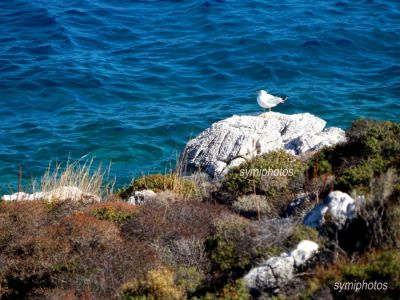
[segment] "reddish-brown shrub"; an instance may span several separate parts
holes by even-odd
[[[155,253],[146,242],[134,241],[125,241],[121,238],[118,226],[112,222],[100,220],[82,213],[76,213],[58,220],[54,219],[51,211],[47,213],[46,207],[38,202],[33,204],[17,203],[12,205],[15,211],[2,210],[0,214],[2,221],[1,227],[4,232],[5,228],[15,234],[9,235],[9,239],[0,253],[0,279],[1,289],[0,298],[9,299],[26,297],[34,299],[40,299],[45,298],[43,292],[59,288],[58,294],[65,290],[73,289],[78,299],[91,299],[82,295],[92,295],[94,299],[109,299],[114,296],[121,283],[145,276],[149,270],[158,267],[159,263]],[[15,223],[20,220],[20,232],[6,227]],[[38,226],[29,227],[29,220]],[[27,212],[27,208],[31,208],[31,216]],[[66,297],[71,297],[72,293],[65,293]]]
[[[122,234],[126,239],[144,241],[151,244],[165,263],[175,266],[195,266],[199,269],[205,271],[208,267],[208,261],[207,256],[204,250],[205,246],[205,241],[212,229],[213,224],[223,212],[229,213],[226,209],[219,205],[203,203],[196,201],[189,201],[173,203],[163,203],[155,201],[151,201],[143,205],[137,215],[131,220],[122,226]]]
[[[20,201],[16,202],[0,202],[0,252],[13,240],[15,241],[25,234],[29,234],[45,224],[47,221],[47,211],[45,206],[40,201]]]

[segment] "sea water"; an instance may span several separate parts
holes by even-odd
[[[155,172],[166,172],[171,168],[186,142],[216,121],[238,114],[254,114],[262,112],[256,102],[256,90],[265,89],[276,95],[289,97],[288,101],[273,110],[285,113],[309,112],[326,120],[329,126],[348,127],[353,120],[364,117],[398,121],[400,113],[400,1],[379,0],[311,1],[306,0],[258,1],[162,1],[84,0],[76,1],[54,0],[1,0],[0,5],[0,192],[8,192],[16,187],[20,167],[25,182],[44,173],[50,161],[76,160],[82,157],[95,157],[97,163],[112,163],[111,176],[116,176],[118,186],[129,183],[134,176]]]

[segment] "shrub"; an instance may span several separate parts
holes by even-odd
[[[163,175],[159,174],[155,174],[144,176],[134,180],[130,186],[126,189],[120,190],[119,195],[124,198],[127,198],[132,195],[134,191],[149,189],[158,192],[163,191],[170,190],[176,194],[183,197],[191,197],[197,194],[195,183],[189,180],[185,179],[174,173],[170,174]]]
[[[252,299],[248,289],[245,284],[244,281],[239,279],[239,280],[234,281],[226,284],[223,288],[217,291],[212,293],[208,292],[203,296],[190,298],[193,300],[247,300]]]
[[[364,248],[389,248],[398,245],[398,239],[400,231],[399,219],[400,213],[400,198],[396,191],[396,185],[400,181],[394,169],[389,169],[387,172],[371,180],[369,188],[370,192],[367,196],[365,204],[361,206],[358,215],[358,219],[354,220],[350,222],[348,228],[353,231],[358,230],[355,234],[360,235],[366,240]],[[363,225],[358,229],[355,225]]]
[[[65,218],[54,229],[56,235],[65,237],[72,246],[74,250],[78,252],[87,251],[92,251],[97,247],[101,247],[106,245],[111,241],[120,240],[119,230],[115,225],[109,222],[98,219],[94,217],[85,215],[81,213],[77,213],[73,215]]]
[[[54,211],[49,212],[44,204],[39,201],[19,202],[1,204],[0,215],[0,236],[7,236],[0,252],[0,274],[1,292],[5,299],[25,298],[40,299],[44,298],[43,293],[60,294],[56,289],[73,289],[81,299],[86,290],[97,299],[110,299],[122,282],[145,275],[150,268],[158,267],[159,261],[150,245],[141,242],[123,241],[120,235],[119,228],[111,222],[97,219],[82,212],[69,215],[60,219],[53,216]]]
[[[248,300],[252,298],[246,285],[244,281],[242,280],[236,280],[236,281],[225,286],[222,291],[219,297],[217,297],[221,300]]]
[[[395,250],[380,252],[370,252],[359,259],[355,262],[341,261],[336,264],[325,267],[318,267],[313,275],[308,282],[308,290],[303,294],[304,298],[308,298],[312,295],[316,295],[318,291],[326,288],[330,289],[331,293],[335,299],[395,299],[400,292],[400,270],[398,267],[400,264],[400,253]],[[387,283],[387,289],[361,289],[357,293],[353,290],[344,290],[340,291],[334,288],[336,283],[347,283],[364,282],[369,283],[375,283],[373,282]]]
[[[167,269],[164,268],[159,270],[153,270],[149,271],[147,275],[145,280],[137,280],[127,283],[122,286],[120,294],[122,299],[131,300],[135,299],[158,300],[177,300],[184,299],[184,295],[181,289],[177,287],[174,281],[174,273]]]
[[[204,272],[208,268],[208,259],[204,249],[204,244],[206,239],[212,230],[212,225],[226,209],[219,205],[190,201],[170,203],[161,203],[157,201],[151,201],[143,204],[135,217],[123,224],[122,231],[124,238],[130,240],[137,240],[151,244],[156,249],[159,256],[165,263],[174,267],[195,267]]]
[[[15,201],[11,202],[0,202],[0,252],[12,242],[16,242],[26,234],[32,234],[38,228],[42,227],[48,220],[47,210],[41,201]]]
[[[271,208],[265,196],[255,195],[256,194],[253,194],[249,195],[245,195],[238,197],[238,199],[234,201],[232,205],[235,210],[245,216],[251,216],[266,215],[270,213],[271,212]]]
[[[346,133],[348,139],[348,143],[324,149],[315,155],[310,161],[310,171],[318,165],[318,175],[333,172],[336,177],[336,181],[335,185],[337,189],[347,192],[354,190],[369,191],[369,183],[372,178],[381,174],[385,173],[388,169],[393,168],[400,172],[400,124],[391,122],[382,122],[367,120],[360,120],[354,122]]]
[[[216,277],[220,277],[224,273],[234,277],[239,275],[249,268],[254,258],[255,250],[252,237],[254,236],[253,229],[247,220],[241,217],[232,214],[228,214],[218,219],[212,234],[206,241],[206,250],[211,260],[212,266],[212,271]]]
[[[245,162],[238,166],[228,171],[223,180],[221,189],[236,194],[245,194],[257,192],[259,194],[265,194],[268,196],[275,196],[283,191],[294,189],[298,188],[299,182],[301,186],[304,179],[304,172],[306,169],[306,164],[283,150],[278,151],[273,151]],[[289,174],[285,176],[263,176],[263,170],[291,170],[291,177]],[[260,170],[254,172],[250,170]],[[289,172],[283,173],[281,174],[285,174]]]
[[[311,227],[300,224],[295,227],[291,233],[287,238],[284,243],[285,247],[289,250],[291,250],[297,246],[297,244],[303,240],[310,240],[315,242],[321,246],[322,240],[319,236],[319,235],[318,231]]]
[[[203,283],[205,279],[205,277],[203,273],[199,271],[196,267],[179,267],[176,272],[176,282],[179,287],[188,294],[192,294],[193,293],[200,288]]]
[[[137,207],[132,205],[125,202],[103,202],[90,207],[88,210],[88,214],[100,220],[112,221],[117,224],[121,224],[131,219],[138,211]]]

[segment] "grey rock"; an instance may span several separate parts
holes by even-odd
[[[325,128],[326,122],[318,117],[308,113],[289,115],[274,112],[270,112],[257,116],[233,116],[215,123],[209,128],[204,131],[197,137],[188,142],[181,156],[181,164],[188,175],[198,170],[204,171],[213,177],[223,176],[229,169],[242,163],[247,160],[274,150],[284,149],[293,154],[300,155],[308,151],[318,150],[325,146],[327,146],[346,141],[344,131],[338,128]]]

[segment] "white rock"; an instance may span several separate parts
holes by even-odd
[[[308,151],[315,151],[321,149],[325,147],[334,145],[340,143],[346,142],[345,132],[341,128],[327,128],[323,130],[323,131],[319,133],[313,134],[308,133],[296,139],[292,142],[295,145],[293,146],[295,154],[300,154],[304,153]]]
[[[308,151],[318,150],[325,146],[332,145],[346,140],[343,130],[336,128],[324,129],[327,122],[308,113],[289,115],[273,112],[257,116],[234,116],[215,123],[187,144],[181,157],[182,165],[186,167],[187,174],[197,171],[204,171],[214,177],[222,176],[231,168],[238,165],[246,160],[273,150],[284,149],[291,153],[300,155]]]
[[[27,200],[28,196],[30,195],[23,192],[18,192],[10,195],[3,195],[1,199],[5,201],[25,200]]]
[[[72,200],[76,201],[82,198],[82,192],[79,188],[72,186],[64,186],[56,189],[52,191],[48,194],[48,200],[58,200],[63,201],[68,200]]]
[[[42,192],[36,192],[32,194],[28,194],[28,196],[26,200],[36,200],[47,199],[49,194],[50,193]]]
[[[69,200],[76,201],[81,201],[87,203],[94,202],[98,202],[102,199],[96,195],[88,193],[83,193],[79,188],[71,186],[64,186],[53,190],[49,192],[39,192],[28,194],[23,192],[15,193],[11,195],[4,195],[1,200],[10,201],[24,201],[39,200],[56,201],[54,200],[61,201]]]
[[[318,244],[312,241],[307,240],[303,240],[297,245],[296,249],[291,252],[290,255],[294,260],[295,267],[299,267],[303,265],[304,264],[317,253],[319,248]]]
[[[256,289],[261,291],[268,289],[274,289],[279,287],[292,280],[294,271],[294,258],[283,253],[280,257],[272,257],[260,266],[252,269],[244,278],[244,280],[250,289]]]
[[[339,228],[343,226],[347,220],[355,217],[357,213],[357,209],[356,204],[354,199],[347,194],[340,191],[333,191],[326,198],[323,203],[318,204],[305,216],[304,220],[304,224],[315,228],[321,226],[326,222],[324,217],[326,213],[329,213],[331,219]]]
[[[142,190],[140,191],[135,191],[134,196],[129,197],[128,199],[128,203],[136,205],[139,205],[147,201],[155,198],[157,194],[153,191],[151,190]]]
[[[260,291],[269,290],[273,290],[275,291],[293,279],[296,268],[297,268],[303,265],[313,257],[317,252],[319,247],[317,243],[307,240],[302,240],[290,254],[286,253],[282,253],[280,256],[272,257],[270,258],[259,266],[250,270],[250,272],[244,276],[244,280],[248,288]]]

